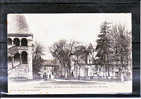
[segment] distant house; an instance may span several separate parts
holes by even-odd
[[[57,71],[59,67],[59,65],[57,65],[55,60],[44,60],[43,65],[43,66],[40,71],[39,73],[41,77],[41,78],[46,79],[55,79],[57,76],[57,72],[59,71]]]
[[[74,78],[75,79],[88,79],[92,78],[95,74],[96,70],[95,71],[96,65],[95,67],[94,60],[93,61],[92,56],[88,55],[87,58],[88,59],[84,59],[80,57],[76,57],[75,55],[71,57],[71,64],[72,68],[71,69],[72,75]]]

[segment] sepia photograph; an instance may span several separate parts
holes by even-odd
[[[7,48],[8,52],[7,56],[8,60],[8,94],[131,94],[132,92],[132,17],[131,13],[48,13],[40,14],[36,13],[32,14],[28,13],[12,14],[12,13],[7,15]]]

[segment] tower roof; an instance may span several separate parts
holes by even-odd
[[[29,33],[29,30],[28,25],[26,19],[24,15],[16,14],[9,14],[8,17],[8,33],[21,33],[19,34]]]

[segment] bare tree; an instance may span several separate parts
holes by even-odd
[[[125,26],[121,25],[114,25],[112,29],[112,34],[113,34],[112,36],[114,40],[114,45],[113,43],[114,49],[114,61],[118,64],[115,66],[119,66],[120,71],[120,75],[126,70],[128,70],[128,68],[131,64],[129,65],[128,61],[129,63],[131,60],[131,32],[128,31]]]
[[[71,71],[70,73],[71,67],[71,57],[73,54],[73,50],[74,52],[75,44],[78,42],[72,41],[68,42],[65,40],[61,40],[57,42],[53,44],[54,45],[50,47],[50,51],[53,57],[54,57],[59,61],[60,65],[61,72],[61,76],[65,78],[66,79],[70,79],[71,77]]]

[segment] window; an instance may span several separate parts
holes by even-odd
[[[27,52],[23,51],[21,55],[22,60],[22,64],[27,64]]]
[[[10,38],[8,38],[8,45],[12,45],[12,39]]]
[[[24,37],[21,41],[21,46],[27,46],[27,39],[25,38]]]
[[[20,54],[18,53],[17,52],[14,56],[14,64],[16,65],[20,64]]]
[[[20,46],[20,40],[17,38],[15,38],[14,41],[15,46]]]

